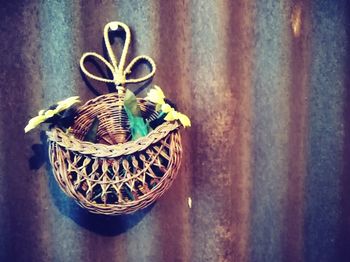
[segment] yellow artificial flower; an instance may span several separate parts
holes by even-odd
[[[166,103],[164,104],[162,104],[161,107],[161,111],[165,113],[169,113],[171,111],[175,109],[173,108],[168,104]]]
[[[48,119],[61,112],[67,109],[76,103],[79,103],[80,101],[78,96],[74,96],[58,102],[56,108],[47,110],[40,110],[37,116],[29,120],[28,124],[27,125],[24,129],[25,133],[33,129]]]
[[[146,99],[156,104],[156,109],[157,111],[161,110],[163,113],[167,114],[164,119],[164,120],[168,121],[172,121],[179,120],[184,127],[190,127],[191,125],[190,119],[184,114],[181,113],[177,111],[167,103],[165,101],[165,96],[161,88],[155,85],[154,88],[149,91],[147,95]]]
[[[184,127],[191,127],[191,122],[188,116],[184,114],[180,113],[179,114],[179,119],[181,123]]]
[[[44,115],[46,119],[53,117],[56,113],[56,110],[48,110],[46,111],[45,111]]]
[[[165,104],[165,96],[161,88],[160,87],[155,85],[154,88],[149,91],[146,97],[146,100],[148,100],[153,103],[162,105]]]
[[[189,118],[186,115],[179,112],[172,108],[173,109],[169,112],[167,114],[164,119],[167,121],[170,121],[179,120],[184,127],[189,127],[191,126],[191,122]]]
[[[169,121],[173,121],[178,119],[178,113],[175,109],[171,107],[171,108],[168,112],[164,112],[164,113],[168,113],[167,114],[164,119],[164,120]]]
[[[43,115],[39,115],[35,117],[31,119],[30,119],[27,125],[24,130],[25,130],[25,134],[26,133],[31,130],[35,128],[37,126],[42,123],[46,120],[46,117]]]
[[[79,96],[73,96],[64,100],[57,102],[57,107],[53,110],[55,110],[55,113],[57,113],[67,109],[72,106],[72,105],[76,103],[80,103]]]

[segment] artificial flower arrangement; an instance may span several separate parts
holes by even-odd
[[[139,83],[149,79],[155,75],[155,62],[148,56],[139,56],[134,58],[124,71],[126,55],[130,42],[130,31],[127,25],[120,22],[109,22],[104,29],[104,38],[110,61],[93,52],[84,53],[80,61],[81,70],[90,78],[105,82],[113,82],[116,87],[115,92],[99,96],[78,107],[80,100],[78,96],[74,96],[59,102],[48,109],[39,111],[38,116],[31,119],[25,129],[25,133],[42,124],[49,123],[47,132],[49,147],[49,156],[55,178],[63,191],[69,196],[76,200],[78,204],[94,213],[113,215],[132,213],[151,204],[163,194],[170,186],[178,171],[182,154],[181,140],[179,131],[181,127],[187,127],[192,126],[190,120],[185,114],[178,112],[173,104],[165,96],[161,88],[157,86],[152,87],[145,98],[138,98],[130,89],[125,88],[125,84]],[[84,61],[88,56],[93,56],[103,62],[113,75],[112,79],[103,78],[92,74],[85,68]],[[108,34],[111,30],[116,31],[121,28],[125,31],[126,39],[119,63],[113,53]],[[150,64],[151,72],[146,76],[135,79],[128,78],[134,65],[140,60],[144,60]]]
[[[73,123],[74,119],[74,114],[76,109],[73,106],[78,103],[80,103],[79,96],[74,96],[58,102],[46,110],[40,110],[37,116],[30,119],[27,125],[24,129],[25,133],[26,133],[43,123],[50,123],[59,126],[63,129],[69,127]]]
[[[73,96],[58,102],[46,110],[40,110],[36,116],[30,119],[24,130],[26,133],[44,123],[51,124],[50,127],[57,126],[65,130],[73,124],[76,111],[76,104],[81,102],[79,96]],[[165,96],[161,88],[155,85],[154,88],[149,91],[145,99],[155,104],[156,110],[159,114],[156,120],[173,121],[179,120],[183,127],[190,127],[191,123],[189,117],[184,114],[177,111],[170,104],[165,102]],[[135,120],[137,113],[131,109],[130,108],[136,107],[135,111],[139,111],[136,97],[131,90],[127,89],[128,97],[124,102],[124,106],[130,122],[132,133],[131,138],[135,140],[142,136],[146,136],[151,130],[149,124],[146,124],[143,118],[138,119],[139,121]],[[95,140],[91,139],[87,137],[87,140]]]

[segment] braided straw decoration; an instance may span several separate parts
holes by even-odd
[[[138,145],[137,141],[126,142],[132,144],[128,147],[125,147],[131,154],[113,154],[113,150],[110,151],[111,157],[101,157],[86,153],[82,153],[78,150],[74,152],[74,144],[80,146],[78,140],[72,136],[66,135],[63,131],[55,130],[49,134],[49,154],[54,173],[55,178],[63,191],[69,196],[75,199],[79,205],[94,213],[112,215],[132,213],[151,204],[163,194],[171,185],[179,169],[182,154],[180,134],[177,130],[169,131],[167,135],[146,147]],[[100,146],[102,152],[106,152],[105,147],[114,147],[101,144],[94,144],[90,143],[91,152],[98,152]],[[69,146],[64,147],[62,141],[70,141]],[[153,140],[151,137],[147,137],[145,142],[147,143]],[[61,138],[56,142],[53,138]],[[154,132],[154,136],[158,136],[157,132]],[[59,137],[54,137],[55,133]]]
[[[123,70],[127,51],[130,41],[130,30],[125,24],[118,22],[111,22],[104,27],[104,38],[111,63],[101,56],[92,52],[84,54],[80,61],[81,69],[87,76],[99,81],[115,83],[117,92],[99,96],[87,102],[78,109],[74,124],[66,133],[58,128],[53,128],[47,132],[49,143],[49,155],[55,178],[63,191],[69,196],[76,200],[78,204],[93,213],[111,215],[126,214],[134,212],[149,205],[159,198],[171,185],[179,169],[182,155],[181,139],[179,131],[179,122],[166,122],[160,125],[147,135],[134,141],[130,141],[130,125],[124,109],[125,84],[142,82],[153,76],[155,72],[155,65],[152,59],[146,56],[138,56]],[[112,71],[113,79],[105,79],[94,75],[87,71],[84,65],[84,58],[92,56],[102,61]],[[109,29],[116,30],[120,26],[127,34],[119,65],[114,55],[108,37]],[[144,77],[136,79],[126,79],[135,63],[141,59],[147,60],[151,66],[151,72]],[[159,116],[154,104],[143,99],[138,99],[138,104],[143,118],[147,121],[154,120]],[[95,118],[98,118],[99,122],[95,143],[83,141]]]
[[[129,27],[125,24],[120,22],[109,22],[104,28],[104,39],[109,57],[110,57],[111,63],[110,63],[102,56],[94,52],[90,52],[84,53],[80,60],[80,66],[82,71],[89,77],[96,80],[108,83],[115,83],[119,94],[123,94],[124,84],[144,82],[154,76],[156,69],[155,63],[152,58],[144,55],[138,56],[134,58],[124,70],[125,61],[127,52],[131,41],[131,35]],[[110,29],[115,30],[119,29],[117,28],[120,27],[125,30],[126,36],[125,43],[122,52],[119,64],[114,54],[109,40],[108,33]],[[85,68],[84,63],[85,59],[90,56],[94,57],[100,60],[104,63],[111,72],[113,76],[113,79],[103,78],[95,75],[91,73]],[[127,79],[126,76],[130,74],[135,64],[142,60],[145,60],[150,64],[151,68],[151,72],[147,75],[143,77],[135,79]]]

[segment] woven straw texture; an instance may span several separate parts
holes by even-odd
[[[112,114],[114,109],[119,121],[121,114],[118,106],[119,96],[115,94],[101,96],[89,101],[79,109],[77,118],[70,134],[57,128],[51,130],[47,132],[49,140],[49,154],[55,177],[61,188],[67,195],[73,198],[83,207],[94,213],[107,214],[125,214],[134,212],[151,204],[163,194],[170,186],[177,173],[182,155],[180,134],[178,130],[179,126],[177,122],[171,123],[166,122],[159,126],[145,137],[136,140],[118,144],[108,145],[100,143],[92,143],[78,139],[84,135],[95,117],[99,118],[102,123],[105,116],[108,121],[113,117],[109,115],[106,117],[106,112]],[[112,125],[104,124],[100,125],[97,133],[99,138],[114,131],[121,137],[126,138],[130,132],[128,128],[123,131],[122,127],[128,127],[127,118],[123,119],[119,126],[111,120]],[[140,107],[144,115],[154,116],[156,112],[152,111],[153,105],[143,100],[139,100]],[[96,106],[102,110],[96,110]]]

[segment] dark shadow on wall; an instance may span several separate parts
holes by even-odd
[[[46,168],[49,179],[48,178],[49,183],[48,184],[54,204],[58,209],[61,214],[73,220],[77,224],[94,233],[106,236],[115,236],[124,233],[139,223],[147,214],[153,208],[154,204],[146,208],[129,215],[110,216],[91,213],[81,207],[72,199],[65,195],[63,191],[60,188],[54,177],[48,155],[48,149],[47,136],[43,130],[40,135],[41,144],[36,144],[32,146],[34,155],[29,160],[29,167],[36,170],[44,164]]]
[[[338,239],[339,247],[340,261],[350,261],[350,251],[349,247],[350,241],[350,77],[349,73],[350,65],[350,3],[347,1],[345,5],[344,12],[346,32],[346,51],[347,53],[345,58],[344,73],[345,77],[344,82],[344,102],[343,121],[344,125],[343,158],[342,162],[343,164],[341,180],[341,220],[339,226],[339,230],[340,234]]]

